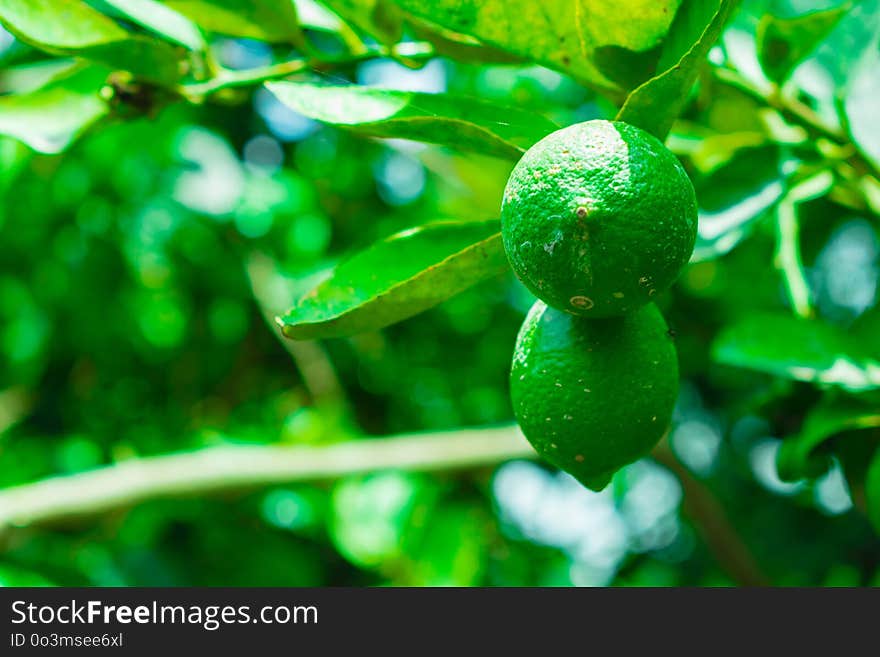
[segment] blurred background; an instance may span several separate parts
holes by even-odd
[[[325,444],[415,432],[442,432],[512,423],[506,383],[513,341],[532,297],[510,274],[488,281],[427,312],[377,333],[311,343],[285,343],[271,319],[348,254],[396,231],[437,219],[495,218],[511,162],[411,142],[370,140],[317,124],[291,111],[266,91],[247,89],[205,106],[171,105],[154,115],[113,123],[87,135],[63,155],[39,155],[10,137],[0,143],[0,489],[129,459],[227,444]],[[690,491],[667,465],[646,458],[621,471],[607,490],[595,494],[539,462],[519,458],[489,466],[427,474],[398,471],[149,502],[91,517],[0,532],[0,583],[7,585],[506,585],[732,585],[738,581],[684,506]],[[782,482],[774,465],[780,442],[822,393],[806,384],[718,365],[711,358],[711,342],[722,327],[742,316],[786,307],[783,283],[771,265],[775,236],[770,216],[793,162],[810,158],[805,137],[769,127],[758,99],[707,79],[668,142],[689,169],[701,203],[701,230],[695,259],[674,289],[658,301],[676,334],[683,384],[668,447],[702,495],[710,495],[766,580],[781,585],[880,585],[880,541],[854,503],[838,464],[814,481]],[[317,79],[432,92],[450,91],[533,109],[561,124],[614,115],[614,106],[558,73],[533,65],[458,63],[438,56],[417,71],[383,59],[312,73]],[[880,245],[876,214],[832,194],[801,206],[803,261],[823,319],[846,328],[876,303]],[[819,114],[834,114],[834,79],[841,74],[841,44],[865,39],[857,20],[846,22],[798,68],[792,80]],[[766,2],[746,2],[711,55],[761,85],[753,36]],[[0,88],[7,91],[40,76],[39,53],[0,31]],[[221,64],[239,70],[268,64],[276,55],[264,42],[220,38],[213,46]]]

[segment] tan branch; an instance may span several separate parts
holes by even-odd
[[[133,459],[85,472],[52,478],[0,491],[0,531],[15,526],[26,526],[105,512],[134,505],[151,499],[207,494],[227,490],[303,481],[328,479],[386,469],[427,471],[484,466],[510,459],[533,456],[534,452],[517,429],[510,427],[405,435],[394,437],[356,440],[320,446],[228,445],[160,456]]]

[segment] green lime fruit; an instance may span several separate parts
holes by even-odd
[[[678,392],[678,368],[675,348],[662,315],[653,303],[621,317],[591,320],[564,313],[537,301],[527,316],[517,338],[511,374],[511,397],[515,414],[524,434],[539,454],[552,464],[569,473],[590,489],[600,490],[607,485],[615,471],[647,454],[668,429]]]
[[[607,317],[626,313],[644,305],[674,282],[693,251],[697,228],[697,206],[693,185],[677,158],[654,136],[627,123],[595,120],[566,127],[545,137],[526,152],[511,173],[504,194],[501,214],[503,243],[514,272],[532,293],[549,305],[572,314],[593,317]]]

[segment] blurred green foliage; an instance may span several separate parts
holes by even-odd
[[[623,96],[676,62],[688,49],[664,39],[671,21],[656,15],[647,27],[621,13],[587,36],[608,43],[579,65],[545,39],[523,45],[527,30],[499,32],[474,3],[315,2],[165,2],[182,13],[132,14],[127,2],[64,2],[106,17],[73,39],[48,19],[56,5],[2,0],[0,44],[0,441],[0,489],[129,459],[233,443],[317,445],[390,434],[510,423],[507,376],[515,333],[533,298],[507,273],[493,277],[406,321],[358,335],[286,345],[273,319],[324,278],[339,261],[397,232],[439,220],[492,221],[518,147],[498,137],[615,114]],[[768,581],[782,585],[880,585],[880,541],[868,518],[880,524],[880,312],[876,304],[880,263],[877,100],[878,1],[743,0],[712,50],[689,65],[698,79],[666,142],[689,169],[701,205],[700,233],[694,259],[674,289],[659,300],[676,338],[684,383],[668,444],[687,470],[718,499]],[[429,474],[389,471],[331,481],[150,502],[97,517],[0,531],[0,585],[586,585],[661,586],[734,584],[683,507],[684,489],[670,470],[648,458],[621,471],[607,490],[595,494],[539,463],[518,460],[492,467]],[[291,81],[344,85],[344,96],[363,94],[354,84],[394,87],[425,123],[399,134],[372,113],[351,131],[319,124],[329,108],[316,94],[294,110],[242,73],[291,59],[305,62]],[[517,108],[517,116],[482,110],[475,116],[442,95],[422,106],[418,94],[440,92]],[[444,125],[463,117],[477,124],[459,152]],[[447,5],[471,7],[465,24],[430,10]],[[691,45],[702,33],[680,19],[674,33]],[[436,145],[363,136],[419,136]],[[580,16],[559,32],[580,30]],[[412,44],[434,44],[427,56]]]

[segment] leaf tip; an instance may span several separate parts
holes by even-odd
[[[285,337],[291,337],[290,332],[290,326],[287,321],[286,316],[275,316],[274,321],[277,326]]]

